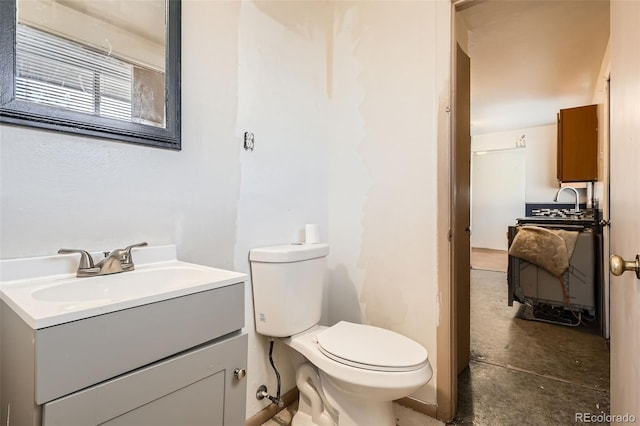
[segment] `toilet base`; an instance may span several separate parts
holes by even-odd
[[[392,401],[379,401],[363,398],[359,395],[345,393],[334,386],[330,377],[320,371],[322,387],[329,404],[338,411],[338,426],[360,426],[364,425],[387,426],[396,426],[396,419],[393,410],[393,405]]]
[[[342,391],[333,385],[331,378],[321,371],[319,372],[310,362],[300,365],[296,373],[296,383],[300,392],[298,409],[292,421],[292,426],[360,426],[365,425],[388,426],[396,426],[395,417],[393,411],[392,401],[376,401]]]
[[[296,375],[296,382],[299,392],[299,398],[298,409],[292,420],[292,426],[335,426],[337,417],[336,412],[329,404],[323,391],[319,376],[315,367],[310,363],[304,363],[297,368]]]

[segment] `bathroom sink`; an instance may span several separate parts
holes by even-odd
[[[14,274],[8,280],[5,275],[0,283],[0,298],[16,312],[32,329],[37,329],[108,313],[205,291],[245,281],[246,274],[179,261],[172,257],[175,253],[175,248],[148,249],[148,255],[141,250],[137,254],[141,260],[148,259],[148,263],[140,262],[133,271],[83,278],[78,278],[67,268],[63,273],[49,269],[37,276],[32,275],[21,279]],[[38,258],[20,259],[24,265],[14,265],[14,260],[0,261],[0,266],[6,270],[29,271],[38,270],[40,263],[46,266],[68,260],[77,266],[77,259],[71,255]]]
[[[171,291],[203,281],[206,282],[212,279],[210,271],[188,266],[168,266],[151,269],[141,269],[128,273],[106,275],[80,279],[74,278],[64,280],[59,283],[36,290],[31,294],[34,300],[53,302],[96,301],[111,302],[131,298],[144,297],[150,293]]]

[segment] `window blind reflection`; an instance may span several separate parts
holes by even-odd
[[[134,66],[117,58],[94,51],[82,45],[22,24],[18,24],[16,46],[16,99],[100,116],[128,121],[132,121],[132,102]]]

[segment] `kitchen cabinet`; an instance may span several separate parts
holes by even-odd
[[[596,181],[598,177],[598,137],[597,104],[573,108],[563,109],[558,113],[557,138],[557,177],[560,182],[579,182]]]

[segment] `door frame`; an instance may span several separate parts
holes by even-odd
[[[453,210],[452,165],[452,142],[455,135],[453,114],[452,114],[455,91],[453,80],[456,68],[456,10],[462,3],[473,2],[477,0],[450,0],[448,15],[449,22],[448,75],[449,87],[445,97],[440,97],[438,120],[438,165],[438,181],[443,183],[438,186],[438,228],[447,230],[446,234],[438,237],[438,291],[440,312],[436,335],[437,345],[437,359],[436,378],[437,382],[436,409],[436,417],[446,422],[456,416],[458,389],[456,366],[457,362],[457,344],[455,298],[453,286],[453,271],[451,231]]]

